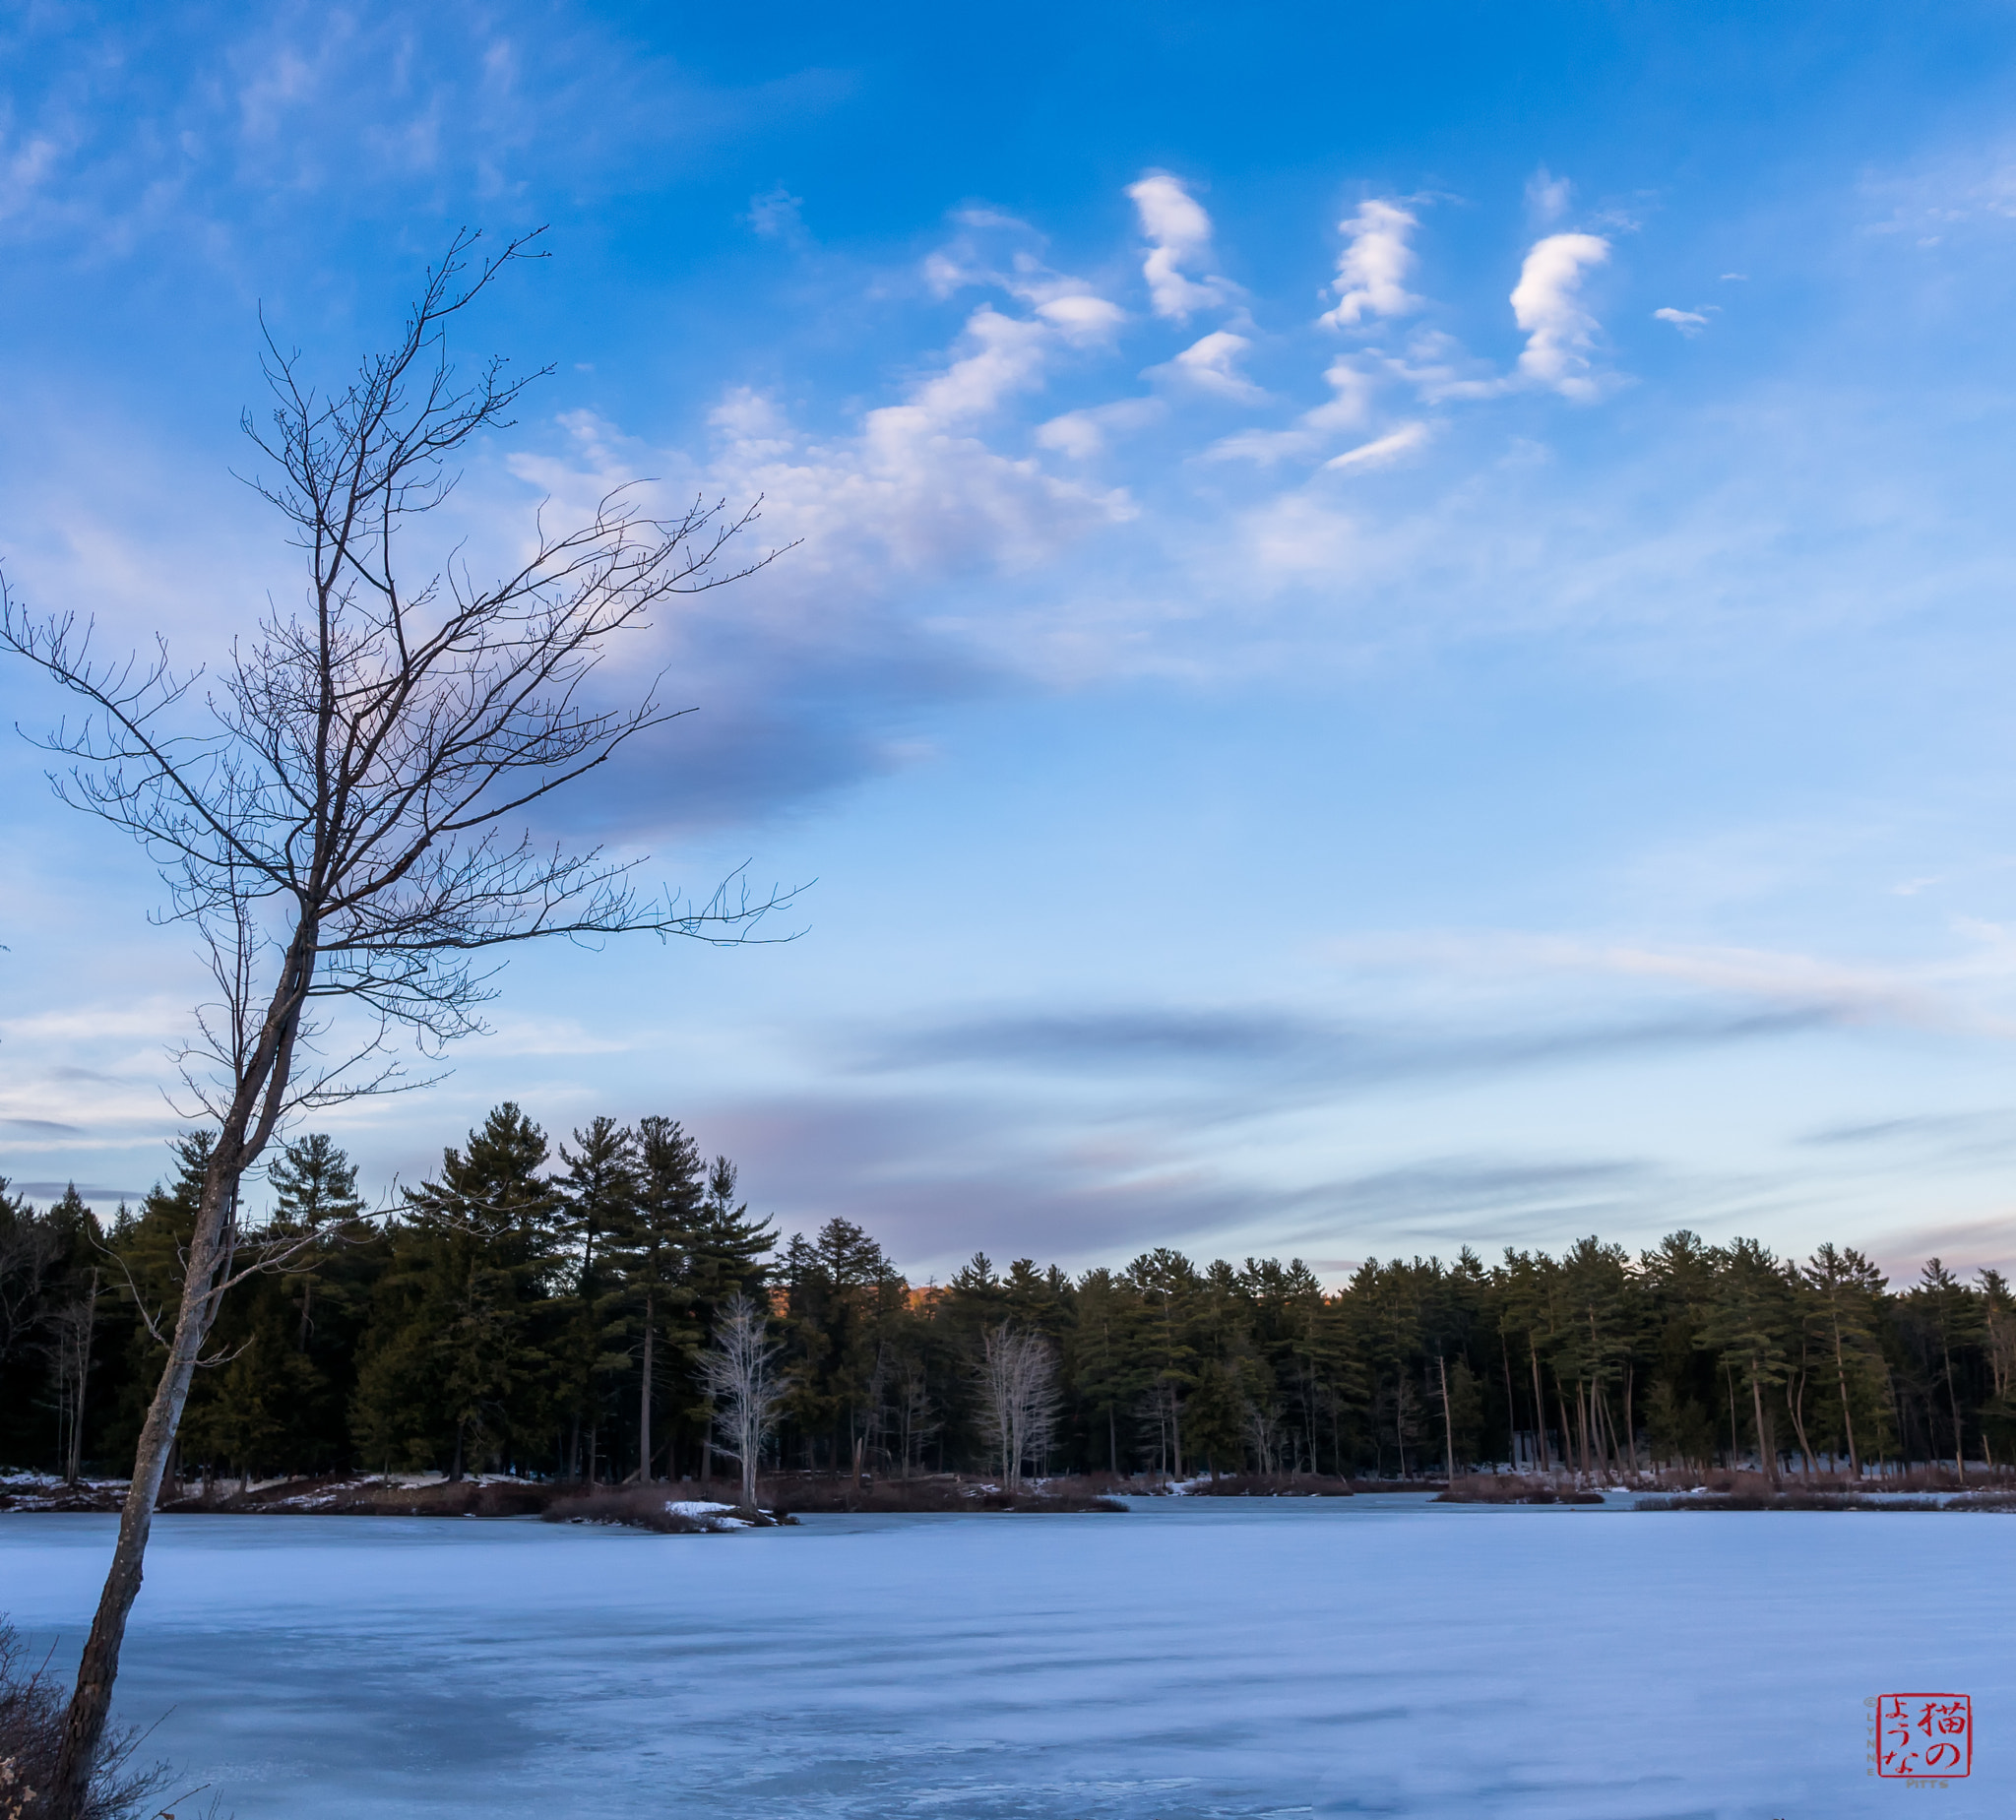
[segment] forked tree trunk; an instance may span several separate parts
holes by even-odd
[[[1776,1449],[1769,1444],[1760,1387],[1754,1358],[1751,1362],[1750,1378],[1753,1395],[1753,1407],[1760,1463],[1768,1473],[1774,1487],[1781,1482]]]
[[[1803,1423],[1802,1409],[1805,1375],[1802,1370],[1798,1379],[1797,1396],[1794,1396],[1791,1384],[1787,1385],[1787,1401],[1801,1455],[1802,1470],[1810,1475],[1818,1471],[1817,1458],[1810,1447]]]

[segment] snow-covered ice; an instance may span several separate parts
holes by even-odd
[[[466,1816],[796,1816],[1197,1820],[1205,1816],[1455,1815],[1529,1820],[1716,1820],[2016,1811],[2016,1517],[1936,1514],[1679,1513],[1431,1506],[1411,1497],[1342,1501],[1157,1500],[1126,1516],[831,1518],[714,1538],[514,1522],[193,1516],[161,1520],[128,1644],[120,1710],[144,1722],[172,1709],[154,1741],[194,1779],[214,1780],[240,1820]],[[37,1640],[82,1638],[111,1537],[110,1518],[24,1514],[0,1518],[0,1606]],[[1916,1793],[1866,1774],[1867,1697],[1894,1690],[1971,1693],[1977,1727],[1974,1776]]]

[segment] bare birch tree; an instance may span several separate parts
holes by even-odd
[[[1055,1385],[1056,1365],[1055,1351],[1041,1335],[1005,1324],[982,1331],[977,1377],[980,1396],[979,1426],[999,1466],[1004,1491],[1019,1492],[1026,1464],[1040,1464],[1052,1441],[1059,1399]]]
[[[78,1820],[102,1738],[127,1617],[139,1591],[151,1521],[192,1378],[226,1287],[259,1262],[240,1248],[239,1184],[290,1114],[401,1083],[390,1040],[403,1030],[423,1056],[480,1028],[478,1008],[494,992],[494,950],[545,936],[592,943],[627,931],[736,941],[767,906],[722,890],[704,904],[642,895],[628,865],[593,848],[542,847],[526,829],[528,811],[670,717],[648,687],[626,707],[603,706],[591,685],[612,641],[642,628],[654,604],[731,582],[770,556],[732,567],[722,552],[755,516],[703,505],[662,520],[619,491],[570,531],[545,526],[480,581],[469,546],[410,581],[404,535],[453,488],[448,462],[479,435],[506,426],[527,383],[496,359],[464,381],[447,361],[446,328],[507,266],[529,254],[526,238],[485,259],[467,230],[428,276],[395,345],[326,395],[309,383],[301,356],[266,340],[271,416],[243,427],[276,471],[253,484],[285,518],[308,570],[299,608],[270,611],[204,688],[158,645],[151,659],[104,659],[74,611],[34,620],[0,580],[0,641],[83,701],[84,719],[49,735],[57,794],[138,839],[162,868],[171,918],[193,926],[216,987],[177,1057],[187,1107],[215,1130],[162,1371],[143,1426],[112,1562],[68,1709],[52,1820]]]
[[[756,1475],[763,1445],[775,1430],[778,1412],[789,1387],[774,1369],[781,1348],[768,1338],[764,1309],[739,1291],[723,1304],[716,1322],[713,1346],[700,1356],[701,1382],[713,1403],[716,1445],[739,1462],[742,1505],[753,1508],[756,1497]]]
[[[53,1348],[59,1406],[58,1411],[65,1482],[76,1485],[81,1477],[86,1398],[92,1367],[100,1273],[95,1267],[90,1273],[88,1291],[59,1309],[53,1320]]]

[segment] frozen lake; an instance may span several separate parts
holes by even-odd
[[[1430,1506],[1411,1497],[1337,1502],[1155,1501],[1126,1516],[811,1519],[795,1530],[686,1538],[511,1522],[192,1517],[161,1519],[127,1649],[120,1710],[141,1721],[174,1708],[155,1740],[187,1773],[219,1783],[238,1820],[375,1820],[382,1816],[1055,1817],[1064,1820],[1363,1814],[1607,1819],[2016,1812],[2016,1517],[1936,1514],[1678,1513]],[[0,1516],[0,1607],[37,1641],[81,1642],[112,1534],[109,1517]],[[1867,1697],[1897,1690],[1971,1693],[1978,1726],[1972,1779],[1917,1791],[1866,1775]]]

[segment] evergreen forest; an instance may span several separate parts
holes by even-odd
[[[1935,1259],[1898,1285],[1856,1251],[1825,1245],[1800,1262],[1746,1238],[1716,1246],[1682,1230],[1638,1256],[1590,1236],[1563,1253],[1369,1260],[1334,1294],[1299,1261],[1195,1262],[1168,1247],[1081,1274],[976,1256],[945,1285],[912,1285],[867,1231],[840,1218],[788,1239],[747,1211],[729,1159],[707,1159],[676,1120],[595,1120],[556,1146],[517,1105],[504,1103],[390,1214],[367,1217],[352,1164],[326,1134],[289,1142],[270,1169],[271,1209],[244,1235],[240,1259],[275,1258],[230,1289],[182,1421],[178,1476],[262,1477],[353,1472],[509,1474],[585,1480],[710,1475],[717,1437],[703,1367],[723,1310],[744,1295],[767,1314],[784,1391],[765,1467],[892,1475],[992,1468],[1002,1429],[985,1415],[986,1365],[1011,1340],[1037,1375],[1011,1473],[1427,1475],[1484,1465],[1596,1473],[1759,1461],[1792,1471],[2016,1460],[2016,1300],[1991,1269],[1963,1282]],[[65,1475],[125,1475],[158,1367],[208,1148],[199,1132],[177,1141],[173,1177],[103,1224],[74,1192],[40,1210],[0,1188],[0,1465]]]

